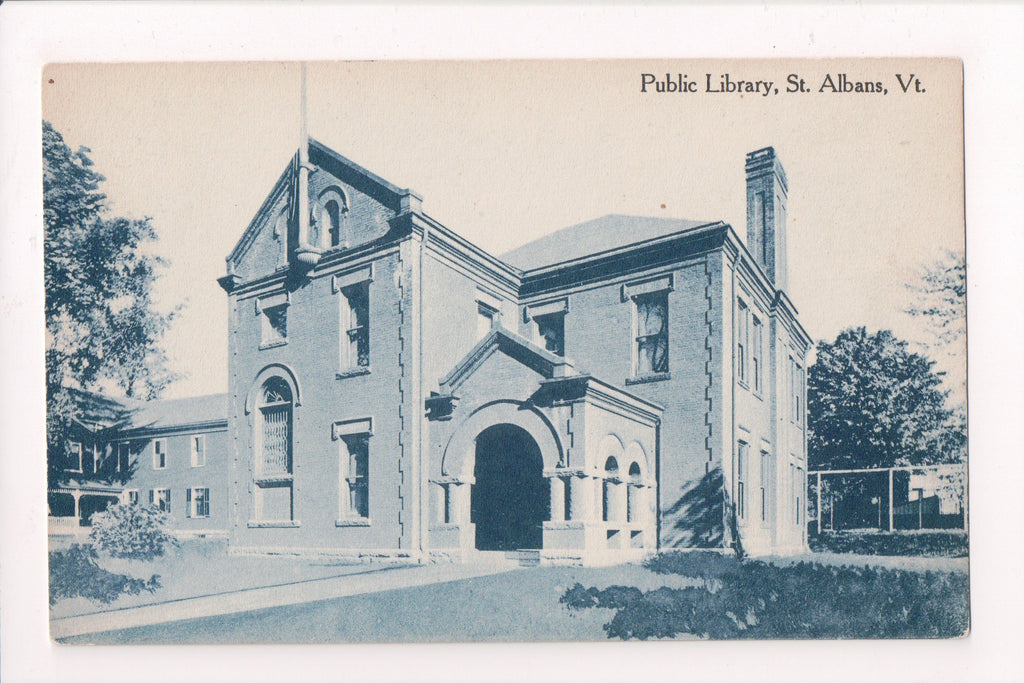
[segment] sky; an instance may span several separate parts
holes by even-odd
[[[903,313],[910,300],[905,285],[946,251],[964,251],[962,92],[958,60],[734,61],[723,60],[402,62],[315,62],[308,65],[309,134],[372,172],[422,195],[424,212],[495,255],[566,226],[611,213],[725,221],[746,239],[744,154],[769,145],[775,148],[788,176],[789,290],[804,326],[814,340],[831,340],[845,327],[887,328],[912,342],[928,339],[920,322]],[[164,393],[172,398],[227,390],[227,305],[216,279],[225,273],[225,259],[298,146],[300,125],[300,68],[297,63],[52,64],[43,72],[42,112],[72,147],[87,146],[104,183],[112,215],[151,216],[159,241],[147,247],[169,262],[156,288],[158,307],[166,311],[184,304],[166,338],[172,369],[183,376]],[[716,90],[726,73],[731,81],[771,81],[780,94],[706,92],[708,73]],[[696,93],[641,92],[643,73],[695,82]],[[838,85],[841,73],[850,82],[881,82],[886,95],[819,91],[827,75]],[[962,376],[965,353],[940,366],[953,377]],[[804,79],[808,92],[785,93],[790,73]],[[896,74],[907,84],[911,73],[923,84],[903,92]]]

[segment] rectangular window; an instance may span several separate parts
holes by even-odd
[[[209,488],[190,488],[186,489],[186,510],[188,518],[207,518],[210,516],[209,507]]]
[[[667,373],[669,368],[668,325],[668,290],[663,290],[634,296],[636,354],[634,372],[636,376]]]
[[[791,419],[798,425],[802,424],[803,412],[802,398],[803,394],[804,372],[802,367],[790,356],[790,388],[792,411]]]
[[[287,303],[271,306],[262,309],[262,346],[268,346],[276,345],[287,342]]]
[[[162,469],[166,468],[166,460],[167,456],[166,451],[166,439],[157,439],[153,441],[153,465],[154,469]]]
[[[536,323],[538,336],[544,348],[548,351],[560,356],[564,356],[564,325],[565,313],[554,313],[552,314],[537,316],[534,319]]]
[[[205,435],[192,435],[190,438],[190,459],[192,467],[202,467],[206,465]]]
[[[126,489],[124,492],[124,502],[129,505],[139,505],[139,491],[136,489]]]
[[[131,470],[130,448],[130,444],[127,442],[122,442],[117,444],[117,471],[121,473],[127,473]]]
[[[762,325],[761,321],[757,316],[753,316],[752,325],[752,336],[750,352],[751,358],[751,378],[754,390],[760,394],[762,387]]]
[[[368,455],[369,433],[357,433],[340,436],[340,467],[344,475],[342,484],[341,519],[367,519],[369,515],[369,466]]]
[[[171,492],[169,488],[156,488],[149,491],[150,505],[158,509],[163,512],[167,513],[171,513]]]
[[[478,301],[477,304],[477,326],[476,337],[477,341],[481,340],[490,333],[494,323],[494,320],[497,310],[488,305]]]
[[[747,354],[749,347],[748,335],[749,315],[749,310],[746,304],[740,299],[737,306],[736,335],[736,368],[737,378],[741,384],[747,384]]]
[[[341,289],[344,297],[342,316],[342,367],[346,369],[368,368],[370,364],[369,331],[369,281],[365,281]]]
[[[770,454],[762,450],[760,460],[760,493],[761,515],[761,521],[765,523],[768,519],[768,486],[770,482],[771,472]]]
[[[291,455],[290,444],[291,422],[291,402],[280,402],[269,405],[265,405],[259,409],[262,416],[261,449],[262,456],[259,474],[265,476],[271,476],[291,474]]]
[[[741,442],[738,444],[736,470],[737,487],[736,494],[736,506],[737,514],[740,519],[745,519],[746,515],[746,491],[747,469],[747,460],[748,444]]]
[[[795,470],[793,483],[794,491],[794,502],[795,506],[794,513],[794,523],[798,526],[802,523],[803,517],[803,511],[801,506],[803,486],[803,469],[798,466]]]
[[[82,462],[82,445],[78,442],[71,442],[69,448],[69,459],[67,469],[69,471],[81,473],[83,471]]]

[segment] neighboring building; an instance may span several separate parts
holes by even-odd
[[[606,563],[638,558],[659,548],[742,548],[755,554],[795,552],[806,546],[805,358],[810,342],[786,293],[786,176],[770,147],[747,155],[747,247],[726,223],[609,216],[561,230],[496,259],[424,214],[417,194],[396,187],[314,141],[300,149],[227,259],[227,275],[219,280],[229,297],[229,383],[225,416],[228,471],[223,490],[209,489],[213,506],[230,503],[226,525],[232,550],[462,560],[481,550],[536,550],[544,563]],[[132,438],[157,436],[153,429],[125,433]],[[183,439],[193,427],[172,422]],[[169,487],[197,486],[179,478]]]
[[[173,530],[180,536],[226,536],[228,517],[228,484],[227,395],[215,395],[144,403],[126,401],[116,402],[119,418],[100,423],[78,424],[72,437],[71,453],[83,453],[80,461],[71,463],[68,483],[50,491],[50,533],[82,533],[88,530],[91,515],[116,502],[150,504],[168,513]]]

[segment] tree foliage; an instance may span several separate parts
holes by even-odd
[[[946,392],[941,385],[941,377],[933,371],[933,362],[924,356],[910,351],[906,343],[885,330],[870,334],[863,327],[842,331],[833,343],[818,342],[817,357],[808,374],[808,442],[809,466],[814,469],[842,469],[918,465],[957,461],[963,456],[963,436],[952,410],[946,407]]]
[[[58,465],[67,457],[67,434],[77,407],[74,389],[88,390],[113,385],[130,398],[154,398],[175,377],[168,370],[161,340],[173,316],[159,314],[153,304],[153,287],[163,261],[145,252],[144,245],[157,237],[148,217],[140,220],[108,216],[107,197],[99,188],[105,178],[93,169],[88,147],[72,152],[59,132],[44,120],[42,130],[44,217],[44,273],[45,289],[48,457],[52,476],[63,469]]]
[[[912,316],[924,318],[928,324],[929,330],[935,339],[935,345],[946,346],[957,343],[966,333],[966,264],[963,256],[948,250],[943,256],[923,269],[919,280],[906,286],[914,294],[914,303],[905,311]]]

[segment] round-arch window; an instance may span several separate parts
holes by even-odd
[[[262,388],[259,407],[260,427],[259,432],[260,442],[258,451],[260,455],[259,468],[260,474],[267,476],[292,474],[292,392],[287,382],[277,377],[272,377],[265,382]]]
[[[630,479],[634,481],[639,481],[641,475],[641,471],[638,463],[634,462],[630,465],[628,472]]]
[[[605,470],[607,473],[614,474],[618,472],[618,466],[617,461],[614,456],[610,456],[606,461],[605,466]]]
[[[333,199],[329,199],[324,205],[321,215],[325,230],[328,236],[330,242],[330,246],[335,247],[341,245],[341,208],[338,202]]]

